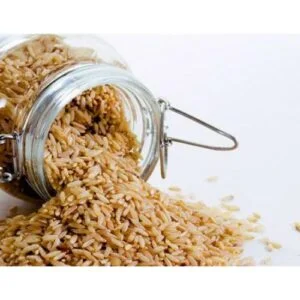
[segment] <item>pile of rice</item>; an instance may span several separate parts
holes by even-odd
[[[45,169],[50,182],[57,191],[57,195],[44,204],[39,210],[27,216],[21,215],[0,221],[0,265],[109,266],[217,266],[252,264],[252,260],[242,258],[244,242],[253,237],[249,234],[255,230],[255,224],[245,220],[237,220],[231,211],[226,209],[209,207],[202,203],[189,203],[170,196],[153,187],[139,177],[139,145],[128,125],[117,91],[111,86],[102,86],[87,91],[73,100],[60,114],[52,126],[45,148]],[[14,51],[0,61],[0,92],[7,101],[6,107],[0,110],[0,132],[10,132],[13,126],[20,124],[19,114],[29,108],[41,82],[49,74],[62,66],[76,61],[72,51],[57,38],[45,36],[34,42],[37,46],[33,47],[32,43]],[[11,163],[10,148],[0,154],[0,163]]]

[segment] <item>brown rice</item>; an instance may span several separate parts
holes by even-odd
[[[21,215],[0,221],[0,265],[107,266],[205,266],[248,265],[254,263],[250,258],[242,259],[243,246],[254,226],[250,222],[236,219],[231,213],[238,209],[233,206],[225,206],[229,211],[215,207],[209,207],[202,203],[188,203],[180,199],[174,199],[151,186],[139,177],[139,144],[128,126],[121,102],[115,89],[110,86],[101,86],[85,92],[76,98],[62,111],[53,124],[46,143],[45,154],[45,168],[50,182],[57,191],[57,195],[44,204],[38,211],[27,216]],[[82,54],[68,47],[55,37],[45,36],[14,51],[0,61],[0,97],[7,99],[6,106],[0,110],[0,131],[10,132],[13,126],[20,124],[23,114],[33,102],[34,96],[44,78],[54,70],[77,60],[76,53],[82,58]],[[0,163],[11,163],[11,149],[7,148],[0,153]]]

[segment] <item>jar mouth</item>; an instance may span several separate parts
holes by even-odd
[[[39,195],[44,201],[52,197],[55,193],[47,177],[44,165],[44,156],[45,144],[52,125],[61,110],[75,98],[87,90],[104,85],[111,85],[117,90],[125,109],[125,114],[130,126],[131,130],[135,133],[140,144],[140,150],[142,158],[140,162],[141,176],[144,179],[148,179],[154,169],[159,157],[159,144],[160,112],[158,103],[152,93],[129,72],[120,68],[102,63],[89,65],[85,64],[78,64],[75,68],[71,68],[69,72],[65,72],[53,80],[41,91],[26,118],[21,134],[20,145],[22,160],[24,163],[23,173],[25,174],[30,185]]]

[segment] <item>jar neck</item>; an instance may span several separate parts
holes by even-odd
[[[80,64],[74,65],[54,77],[44,85],[36,100],[27,116],[20,136],[19,149],[20,166],[23,165],[22,171],[35,191],[44,199],[48,199],[54,194],[51,185],[48,181],[44,167],[44,155],[45,145],[49,132],[54,121],[62,109],[76,97],[85,91],[101,85],[112,85],[120,92],[121,100],[124,104],[125,112],[131,129],[136,135],[141,147],[140,151],[142,158],[140,163],[141,171],[141,175],[145,180],[150,176],[158,160],[159,146],[160,113],[159,106],[154,97],[148,89],[138,81],[134,77],[131,73],[123,69],[102,63],[103,64]]]

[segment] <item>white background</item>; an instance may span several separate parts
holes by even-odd
[[[268,256],[272,256],[273,265],[300,265],[300,234],[293,229],[293,222],[300,221],[300,197],[299,172],[300,160],[299,156],[300,144],[298,133],[300,129],[300,84],[300,36],[284,35],[159,35],[108,35],[103,37],[117,49],[127,61],[135,75],[158,96],[166,97],[174,106],[191,113],[235,135],[240,143],[239,149],[232,152],[217,152],[174,144],[170,150],[168,177],[165,181],[161,180],[158,167],[149,181],[165,189],[171,185],[181,186],[185,194],[194,194],[198,200],[204,201],[208,205],[217,204],[220,198],[229,194],[235,195],[235,203],[241,207],[240,215],[244,217],[253,212],[259,212],[262,216],[262,222],[266,229],[263,235],[281,243],[284,248],[269,255],[260,242],[250,242],[245,253],[252,256],[258,261]],[[175,116],[169,119],[170,134],[205,142],[226,142],[187,120]],[[1,194],[0,211],[4,211],[13,206],[12,199],[8,198],[9,207]],[[219,181],[209,184],[205,178],[218,175]]]

